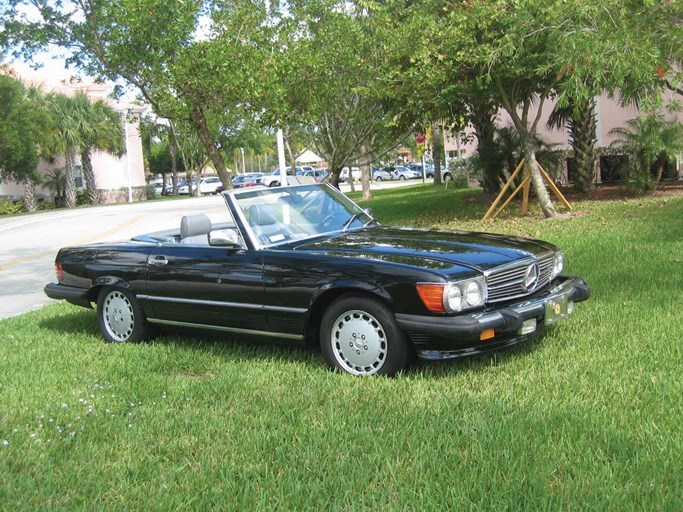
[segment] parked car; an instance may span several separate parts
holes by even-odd
[[[429,163],[425,163],[426,174],[426,178],[434,178],[434,165]],[[449,181],[452,179],[452,175],[450,171],[447,171],[442,165],[441,169],[441,173],[442,181]],[[420,176],[422,176],[422,165],[419,163],[412,163],[407,167],[420,173]]]
[[[218,176],[209,176],[201,179],[199,185],[199,190],[200,194],[217,194],[216,189],[219,185],[223,184]]]
[[[379,168],[372,168],[372,179],[377,182],[388,180],[393,180],[394,176],[390,173],[383,169]]]
[[[237,189],[237,188],[241,188],[254,186],[260,184],[264,173],[250,173],[248,174],[240,175],[241,179],[237,180],[233,180],[233,187]]]
[[[412,170],[404,166],[391,166],[383,169],[394,176],[394,179],[402,180],[411,179],[418,179],[422,177],[420,173]]]
[[[173,193],[173,186],[172,182],[165,186],[165,194],[168,195],[172,195]],[[179,191],[181,187],[186,187],[187,185],[187,181],[186,179],[182,179],[177,182],[176,186]],[[190,192],[186,192],[184,193],[188,193]]]
[[[281,182],[280,169],[276,168],[270,175],[264,175],[261,180],[261,185],[268,187],[280,186]],[[286,167],[285,169],[288,176],[295,176],[298,171],[302,171],[301,167],[297,167],[294,171],[291,167]]]
[[[340,173],[339,182],[348,182],[349,176],[349,167],[344,167]],[[351,175],[353,180],[361,180],[361,171],[359,167],[351,167]]]
[[[418,162],[414,162],[406,166],[411,170],[419,173],[421,178],[423,175],[422,164]],[[427,178],[434,178],[434,168],[433,164],[425,163],[425,172],[424,176]]]
[[[183,185],[178,184],[178,194],[181,195],[186,195],[190,193],[188,181],[186,180],[182,180]],[[192,179],[194,180],[191,180],[193,191],[197,185],[196,184],[196,180]]]
[[[88,308],[96,307],[100,331],[107,342],[137,342],[154,336],[157,327],[180,327],[290,343],[318,345],[329,367],[355,375],[394,374],[407,369],[415,356],[425,359],[444,359],[478,354],[522,343],[573,312],[575,303],[589,299],[590,289],[581,278],[562,274],[564,261],[561,250],[546,242],[501,235],[384,227],[366,211],[328,183],[271,188],[262,187],[224,192],[227,211],[214,220],[203,214],[186,215],[175,228],[134,237],[128,242],[91,244],[60,249],[54,262],[58,281],[45,285],[46,295]]]
[[[306,170],[301,173],[302,176],[308,176],[313,177],[316,182],[321,182],[324,180],[328,173],[326,169],[316,169],[314,170]]]

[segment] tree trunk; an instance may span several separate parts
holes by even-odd
[[[362,196],[362,200],[369,200],[374,199],[370,188],[371,174],[369,159],[369,147],[367,143],[363,143],[361,146],[361,152],[364,156],[361,165],[361,174]]]
[[[25,191],[24,198],[24,208],[26,212],[33,212],[37,210],[37,203],[35,193],[35,184],[31,178],[27,178],[23,183]]]
[[[524,156],[530,173],[533,189],[538,199],[543,214],[547,218],[557,217],[557,213],[551,200],[541,174],[536,158],[534,146],[532,140],[526,140],[524,143]]]
[[[76,192],[74,161],[74,154],[69,148],[65,156],[65,204],[67,208],[74,208],[76,205]]]
[[[81,153],[81,161],[83,168],[83,176],[85,183],[88,202],[89,204],[94,205],[99,203],[99,194],[96,187],[94,169],[93,171],[92,161],[90,153],[90,150],[86,150]]]
[[[586,101],[581,104],[578,112],[573,112],[570,124],[570,144],[573,149],[575,166],[574,187],[577,191],[588,193],[594,191],[595,173],[595,161],[594,148],[597,141],[596,136],[596,123],[594,110],[595,106],[595,101]]]
[[[484,191],[491,194],[495,194],[499,192],[501,188],[501,182],[505,181],[502,167],[500,159],[495,157],[497,148],[494,138],[496,127],[494,121],[496,116],[497,108],[493,108],[489,103],[479,105],[473,105],[472,110],[472,121],[477,139],[478,145],[478,152],[480,156],[484,155],[487,158],[481,158],[483,166],[483,176],[482,183]]]
[[[198,135],[201,141],[204,145],[211,160],[220,178],[223,185],[226,189],[232,189],[232,183],[231,183],[228,170],[209,130],[207,124],[204,114],[200,107],[195,107],[191,114],[191,120],[197,130]]]
[[[660,182],[663,175],[664,171],[668,164],[668,159],[667,154],[663,152],[659,154],[659,155],[656,161],[655,166],[656,172],[654,181],[652,189],[656,190]]]
[[[437,186],[441,185],[441,163],[442,141],[442,131],[440,125],[435,121],[432,125],[432,141],[433,153],[434,175],[434,185]],[[425,168],[422,172],[426,172]]]

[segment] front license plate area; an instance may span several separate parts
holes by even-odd
[[[566,298],[557,298],[549,300],[545,303],[545,310],[544,325],[550,325],[558,320],[568,316],[573,308],[571,308],[570,303]]]

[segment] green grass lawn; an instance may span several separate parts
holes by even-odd
[[[682,510],[683,502],[683,197],[575,203],[576,216],[551,221],[514,217],[515,207],[496,222],[479,222],[489,204],[472,201],[473,192],[417,187],[377,192],[371,204],[383,224],[506,232],[545,239],[564,248],[568,272],[583,276],[592,287],[592,299],[577,305],[574,315],[550,329],[547,336],[512,350],[468,360],[417,364],[409,374],[393,379],[364,379],[328,372],[318,351],[170,334],[144,345],[109,345],[102,342],[94,312],[64,303],[0,322],[0,510],[77,509],[210,510]]]

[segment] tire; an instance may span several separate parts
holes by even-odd
[[[448,173],[444,175],[444,180],[447,181],[451,181],[452,179],[452,175],[449,173]]]
[[[406,178],[405,176],[401,175],[399,176],[399,180],[405,180]]]
[[[380,182],[382,181],[382,177],[380,176],[378,176],[375,180],[376,182]]]
[[[403,331],[398,327],[392,311],[384,304],[374,299],[359,294],[347,294],[337,299],[329,307],[322,318],[320,340],[322,353],[331,369],[359,376],[383,375],[391,376],[408,369],[413,358],[413,351]]]
[[[275,181],[269,184],[269,187],[273,187],[280,186],[280,183]]]
[[[105,287],[100,292],[97,303],[97,313],[99,328],[106,341],[114,343],[133,342],[139,342],[150,338],[153,333],[152,327],[148,322],[140,304],[130,291],[115,287]]]

